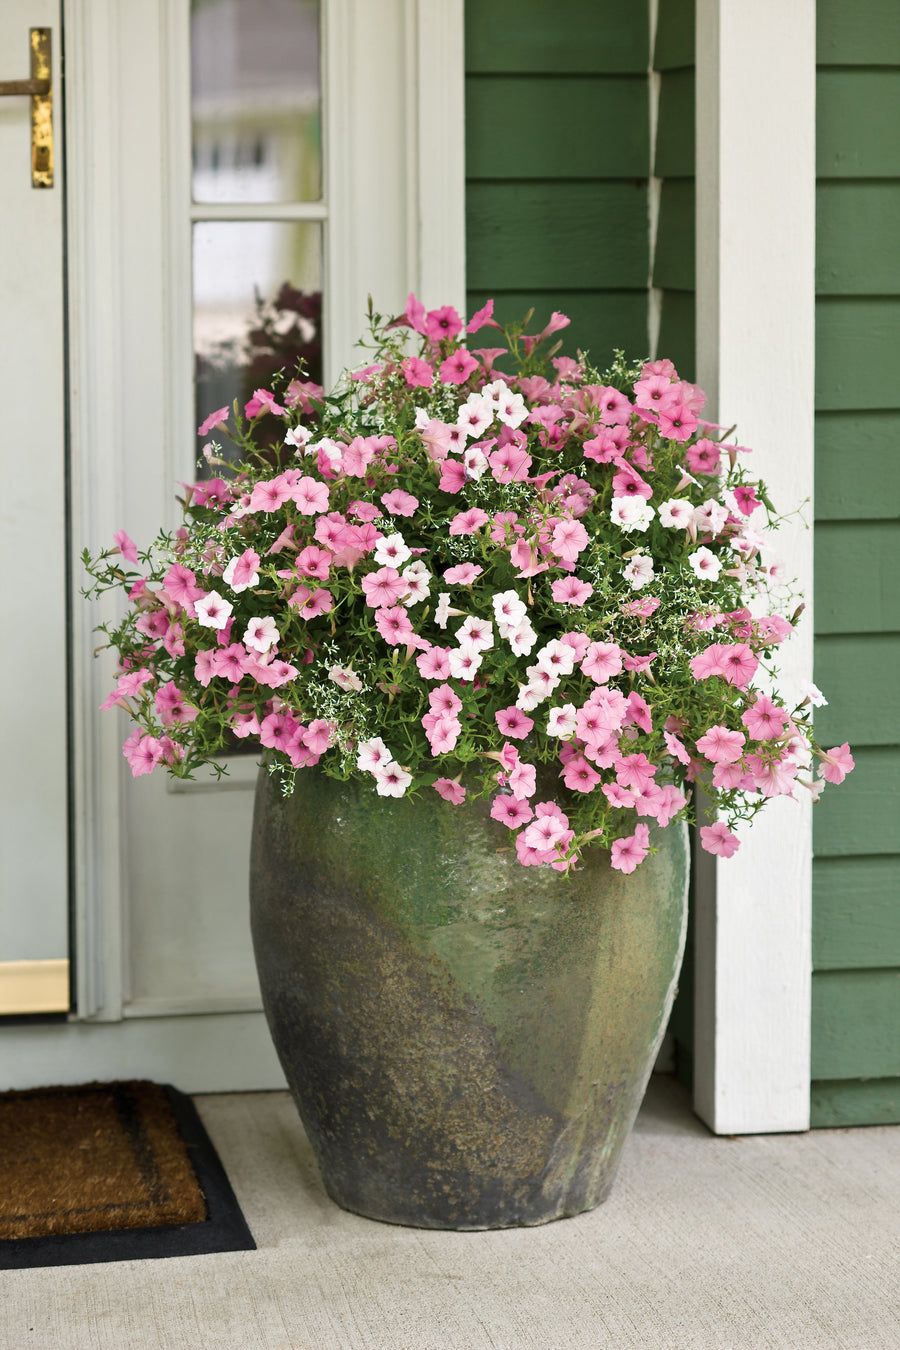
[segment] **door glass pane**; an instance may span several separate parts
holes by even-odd
[[[303,378],[321,383],[322,369],[321,287],[322,227],[318,222],[197,222],[193,228],[194,337],[196,422],[198,426],[208,413],[237,399],[244,404],[258,387],[271,388],[275,373],[284,371],[286,380],[293,378],[302,359],[307,373]],[[259,430],[264,444],[269,434],[284,433],[274,418],[271,429],[261,424]]]
[[[320,0],[191,0],[191,28],[193,151],[193,197],[196,202],[249,202],[268,203],[317,201],[321,196]]]

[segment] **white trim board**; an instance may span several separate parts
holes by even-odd
[[[815,0],[755,0],[697,0],[697,378],[709,396],[712,420],[738,423],[739,441],[754,448],[753,469],[766,481],[780,510],[792,511],[805,501],[807,520],[812,521],[815,205]],[[809,1127],[812,849],[810,805],[781,799],[769,804],[733,859],[721,863],[704,855],[696,883],[695,1109],[715,1132],[724,1134],[803,1130]],[[808,598],[801,628],[782,649],[779,666],[792,689],[812,677],[812,531],[796,519],[780,528],[777,549]]]

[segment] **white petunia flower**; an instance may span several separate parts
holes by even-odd
[[[381,737],[374,737],[358,743],[357,750],[357,767],[363,771],[373,773],[394,762],[393,758]]]
[[[362,681],[352,668],[335,665],[328,669],[328,677],[333,682],[344,692],[360,692],[364,688]]]
[[[436,608],[434,617],[436,625],[442,629],[446,629],[450,612],[450,604],[451,598],[450,593],[444,592],[440,592],[438,598],[438,603]]]
[[[536,709],[546,696],[531,684],[520,685],[515,706],[525,712],[530,712]]]
[[[225,599],[215,591],[210,591],[206,596],[194,602],[194,611],[200,625],[219,630],[224,629],[233,611],[233,607],[230,602]]]
[[[686,529],[692,521],[694,509],[692,503],[686,499],[677,499],[673,498],[662,503],[659,508],[659,520],[661,525],[667,528]]]
[[[811,681],[806,681],[801,688],[801,694],[803,701],[807,701],[814,707],[821,707],[828,706],[828,701],[816,684]]]
[[[717,556],[709,548],[701,547],[689,555],[688,562],[698,579],[716,581],[721,573],[722,565]]]
[[[514,655],[519,656],[529,655],[537,640],[537,635],[529,620],[525,618],[521,623],[504,635],[509,644]]]
[[[457,632],[457,639],[460,644],[470,643],[478,651],[486,651],[494,646],[493,629],[490,621],[473,616],[468,616]]]
[[[401,534],[395,533],[381,538],[374,551],[374,560],[381,566],[397,568],[407,561],[412,555]]]
[[[709,499],[701,505],[695,508],[693,515],[694,524],[699,531],[709,534],[714,538],[721,532],[728,518],[728,509],[715,499]]]
[[[306,427],[298,425],[287,429],[284,436],[284,444],[294,447],[298,453],[302,453],[310,440],[312,433],[310,429]]]
[[[574,670],[575,658],[575,651],[569,644],[554,638],[544,646],[538,653],[536,659],[536,665],[540,670],[559,677],[570,674]]]
[[[490,426],[494,419],[494,407],[490,398],[485,398],[481,393],[471,393],[464,404],[458,407],[457,426],[463,428],[470,439],[478,439]]]
[[[403,796],[412,781],[412,775],[399,765],[392,761],[386,765],[373,770],[378,795],[398,798]]]
[[[428,597],[432,575],[421,560],[416,560],[403,569],[401,575],[407,584],[407,593],[402,599],[403,605],[407,607],[420,602]]]
[[[331,438],[326,437],[314,442],[308,442],[303,453],[307,455],[317,454],[321,449],[334,471],[340,468],[345,447]]]
[[[271,616],[251,618],[245,631],[243,639],[246,646],[263,654],[267,652],[279,639],[279,633],[274,620]]]
[[[647,554],[638,554],[631,558],[623,570],[623,575],[630,585],[632,589],[636,591],[651,583],[655,578],[653,559]]]
[[[464,452],[462,459],[467,478],[474,481],[479,481],[488,467],[488,460],[481,450],[471,447]]]
[[[527,607],[515,590],[510,589],[496,594],[492,597],[492,606],[494,610],[495,619],[504,637],[508,634],[503,632],[503,628],[513,629],[519,626],[527,617]]]
[[[465,681],[473,680],[482,662],[482,653],[472,642],[463,642],[458,648],[450,650],[448,658],[451,675],[455,678]]]
[[[576,728],[576,707],[572,704],[566,704],[553,707],[549,710],[547,729],[548,736],[558,737],[566,739],[574,735]]]
[[[611,504],[610,515],[611,521],[624,531],[629,532],[633,530],[646,531],[655,516],[655,510],[645,499],[636,495],[631,496],[614,497]]]
[[[553,693],[560,683],[560,675],[550,672],[537,665],[531,665],[525,670],[528,678],[528,686],[540,692],[542,699]]]

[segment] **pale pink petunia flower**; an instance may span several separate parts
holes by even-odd
[[[568,822],[565,816],[561,816],[547,814],[539,816],[526,826],[524,833],[524,842],[530,848],[540,852],[552,850],[562,841],[567,831]]]
[[[514,797],[521,800],[532,797],[536,789],[536,771],[534,766],[519,761],[508,775],[508,785]]]
[[[434,645],[418,654],[416,658],[416,665],[423,678],[431,680],[445,679],[450,675],[449,649]]]
[[[754,703],[742,715],[741,719],[753,740],[769,740],[779,738],[783,733],[788,721],[788,716],[784,709],[776,705],[767,695],[759,695]]]
[[[717,822],[710,826],[701,826],[699,831],[702,848],[711,854],[725,858],[731,858],[740,846],[740,841],[727,827],[723,822]]]
[[[377,608],[394,606],[406,594],[407,584],[394,567],[383,567],[362,577],[361,583],[368,607]]]
[[[611,847],[611,867],[626,874],[632,873],[640,863],[644,861],[649,851],[649,827],[643,824],[638,824],[632,835],[621,839],[614,840]]]
[[[380,634],[389,645],[408,644],[416,637],[406,610],[400,606],[379,607],[374,618]]]
[[[329,490],[326,484],[310,477],[304,476],[297,482],[292,492],[292,497],[301,514],[309,516],[323,513],[328,510],[329,502]]]
[[[449,584],[471,586],[483,570],[481,566],[470,563],[463,563],[448,568],[443,575],[443,579]]]
[[[557,522],[553,529],[550,544],[551,549],[555,555],[565,561],[574,563],[589,541],[589,537],[585,528],[578,520],[563,520]]]
[[[243,553],[232,558],[225,568],[222,579],[236,594],[258,586],[260,579],[258,569],[260,562],[259,554],[251,548],[247,548]]]
[[[382,738],[374,737],[357,743],[357,767],[364,772],[374,772],[392,761],[392,756]]]
[[[850,750],[849,744],[846,742],[839,746],[833,747],[822,754],[820,771],[821,777],[831,784],[840,784],[844,779],[855,767],[855,762]]]
[[[480,528],[489,522],[489,517],[482,509],[473,507],[463,512],[458,513],[450,521],[448,532],[450,536],[462,536],[474,534]]]
[[[586,793],[591,791],[600,781],[600,776],[591,766],[583,755],[576,755],[567,761],[562,775],[565,786],[571,790]]]
[[[442,684],[429,692],[429,706],[433,712],[448,714],[454,716],[462,710],[462,701],[449,684]]]
[[[583,606],[593,593],[594,587],[590,584],[571,575],[558,578],[552,582],[551,587],[552,598],[557,603],[577,607]]]
[[[391,515],[403,517],[412,517],[419,505],[419,500],[413,495],[399,488],[395,488],[381,496],[381,500],[386,509]]]
[[[581,671],[597,684],[604,684],[621,672],[623,667],[621,648],[617,644],[602,642],[591,642],[581,663]]]

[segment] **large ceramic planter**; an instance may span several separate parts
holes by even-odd
[[[610,869],[608,853],[594,849],[570,879],[548,869],[521,867],[484,801],[455,808],[429,793],[418,799],[381,800],[367,784],[340,784],[313,771],[300,772],[294,795],[283,799],[263,770],[257,789],[251,871],[253,937],[268,1025],[331,1197],[342,1207],[376,1219],[431,1228],[470,1229],[537,1224],[595,1207],[605,1198],[646,1086],[674,997],[685,934],[688,855],[684,826],[655,833],[659,851],[628,878]]]

